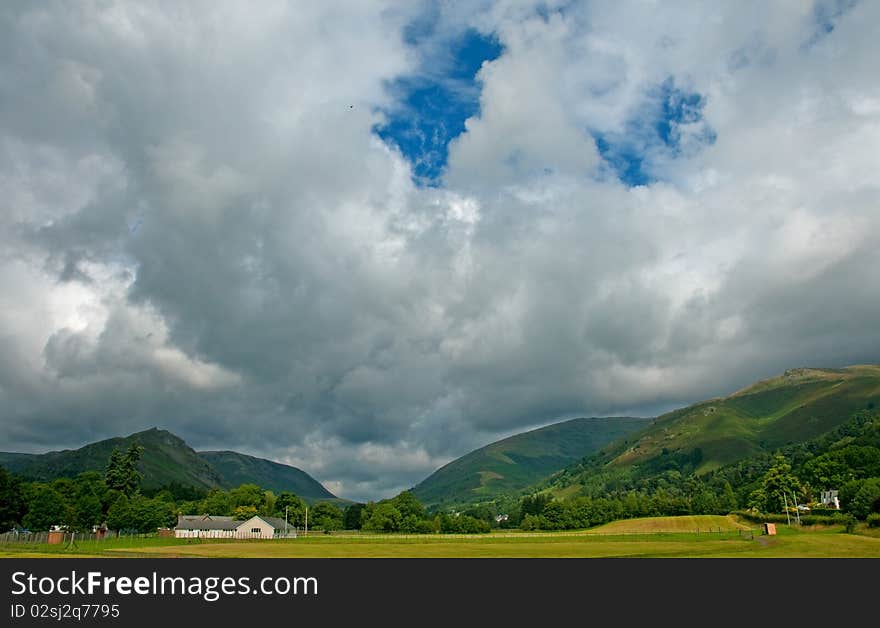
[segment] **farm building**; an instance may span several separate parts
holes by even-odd
[[[286,525],[284,520],[279,518],[262,516],[254,516],[244,521],[236,520],[229,516],[214,516],[205,514],[203,515],[180,515],[175,530],[175,537],[180,538],[226,538],[249,539],[269,539],[288,536],[292,538],[296,536],[295,528]]]

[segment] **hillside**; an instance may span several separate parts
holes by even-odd
[[[114,448],[125,450],[135,441],[145,448],[138,467],[143,476],[142,486],[147,489],[155,488],[172,482],[204,489],[222,485],[221,478],[217,471],[182,440],[170,432],[154,428],[125,437],[117,437],[92,443],[75,450],[54,451],[43,454],[18,454],[0,453],[0,464],[11,471],[32,479],[44,481],[62,477],[72,477],[81,472],[91,470],[103,471]]]
[[[254,483],[277,494],[284,491],[290,491],[308,501],[327,500],[325,501],[339,500],[330,491],[305,472],[295,467],[231,451],[204,451],[197,454],[211,465],[220,475],[223,487],[234,487],[244,483]]]
[[[167,431],[154,428],[124,437],[118,437],[96,442],[75,450],[54,451],[43,454],[28,454],[0,452],[0,466],[30,479],[46,481],[61,477],[72,477],[84,471],[94,470],[103,472],[113,448],[125,449],[134,442],[139,443],[144,449],[138,468],[143,476],[142,485],[143,489],[152,489],[173,483],[202,489],[235,487],[243,483],[253,483],[277,492],[290,491],[308,500],[335,499],[333,495],[309,475],[297,468],[233,452],[196,452],[177,436]]]
[[[790,369],[780,376],[762,381],[725,397],[705,401],[662,415],[642,430],[612,443],[597,453],[569,466],[554,477],[549,484],[560,495],[585,493],[589,487],[599,490],[625,482],[654,477],[671,470],[687,474],[701,475],[744,459],[813,439],[845,423],[858,410],[880,407],[880,366],[861,365],[838,369]]]
[[[491,499],[503,494],[514,494],[606,444],[644,426],[650,419],[612,417],[614,418],[580,418],[558,423],[503,439],[471,452],[445,465],[413,488],[416,497],[426,505],[461,504]]]

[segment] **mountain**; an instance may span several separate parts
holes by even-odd
[[[147,489],[155,488],[172,482],[204,489],[223,485],[220,474],[181,439],[168,431],[154,428],[125,437],[117,437],[92,443],[75,450],[54,451],[43,454],[20,454],[0,453],[0,464],[11,471],[36,480],[46,481],[60,477],[71,477],[81,472],[91,470],[103,471],[114,448],[126,449],[135,441],[145,448],[138,467],[143,476],[142,486]]]
[[[579,418],[554,424],[506,438],[471,452],[443,466],[412,489],[417,498],[428,506],[443,504],[462,504],[492,499],[503,494],[514,494],[614,440],[642,427],[652,419],[613,417],[609,418]]]
[[[231,487],[238,486],[244,483],[254,483],[267,490],[273,491],[276,495],[286,490],[309,500],[324,500],[329,501],[338,499],[322,485],[305,472],[295,467],[231,451],[202,451],[197,454],[219,472],[223,486]]]
[[[294,467],[233,452],[196,452],[179,437],[165,430],[153,428],[124,437],[118,437],[96,442],[75,450],[54,451],[43,454],[28,454],[0,452],[0,465],[13,472],[34,480],[46,481],[61,477],[71,477],[88,470],[104,471],[113,448],[125,450],[133,443],[139,443],[144,449],[138,468],[143,476],[142,485],[144,489],[153,489],[173,483],[202,489],[219,488],[228,489],[244,483],[254,483],[274,492],[291,491],[309,501],[336,498],[329,491],[303,471]]]
[[[684,474],[701,475],[748,458],[814,439],[846,423],[856,411],[880,407],[880,365],[859,365],[838,369],[804,368],[790,369],[780,376],[761,381],[726,397],[708,400],[662,415],[641,430],[609,444],[600,451],[571,465],[557,474],[546,484],[560,496],[597,492],[657,477],[671,470]]]

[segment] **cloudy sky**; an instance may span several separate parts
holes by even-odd
[[[43,452],[157,426],[174,432],[198,449],[232,449],[299,465],[343,498],[377,499],[413,485],[448,460],[502,436],[569,417],[654,413],[716,395],[795,366],[831,366],[880,361],[880,85],[878,77],[880,3],[861,0],[686,2],[200,2],[66,1],[0,3],[0,450]]]

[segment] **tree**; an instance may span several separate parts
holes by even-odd
[[[860,519],[866,519],[868,515],[874,512],[880,512],[880,478],[869,478],[857,482],[857,487],[851,499],[843,504],[845,510]]]
[[[329,502],[319,502],[314,506],[310,512],[310,524],[317,528],[325,530],[337,530],[341,528],[343,523],[343,513],[338,507]]]
[[[491,530],[489,523],[483,520],[467,515],[462,515],[462,516],[455,518],[460,532],[466,534],[489,533]]]
[[[692,501],[692,509],[695,514],[715,514],[720,510],[719,501],[715,494],[707,488],[699,491],[694,497]]]
[[[104,480],[100,473],[93,471],[88,471],[79,474],[70,484],[63,485],[68,494],[66,495],[69,505],[65,523],[69,529],[77,531],[91,531],[94,526],[102,522],[104,511],[104,500],[108,491]]]
[[[134,528],[130,505],[128,497],[123,492],[110,507],[107,513],[107,524],[110,529],[118,531],[127,530]]]
[[[349,530],[361,529],[362,525],[362,515],[365,505],[362,503],[352,503],[345,509],[343,519],[343,525],[344,529]]]
[[[178,506],[178,510],[180,514],[185,515],[192,515],[203,514],[204,510],[200,507],[202,506],[201,502],[195,501],[183,501]]]
[[[737,499],[734,491],[729,481],[725,481],[721,495],[718,502],[718,507],[721,514],[727,514],[737,509]]]
[[[173,480],[172,482],[151,490],[152,492],[146,490],[142,491],[149,496],[154,497],[160,493],[166,493],[171,495],[171,501],[179,502],[186,501],[194,502],[204,499],[208,491],[204,489],[189,485],[185,485]]]
[[[764,505],[762,509],[766,512],[780,512],[787,501],[791,506],[792,497],[801,492],[801,485],[798,479],[793,475],[791,466],[782,454],[776,454],[773,464],[763,477],[761,486],[764,496]]]
[[[26,528],[37,531],[49,530],[52,526],[62,525],[67,515],[68,504],[62,495],[55,489],[50,486],[40,485],[36,489],[33,497],[28,505],[28,510],[22,522]]]
[[[252,484],[243,484],[229,491],[229,497],[232,508],[244,506],[251,506],[258,510],[264,504],[265,498],[264,492],[258,485]]]
[[[853,474],[847,466],[845,461],[839,452],[828,452],[808,461],[803,468],[804,474],[810,483],[822,489],[834,489],[839,487],[848,480],[853,479]]]
[[[395,532],[399,531],[403,518],[399,510],[389,501],[384,501],[375,504],[371,503],[366,505],[363,527],[364,530],[381,532]]]
[[[549,502],[545,505],[541,514],[544,523],[548,529],[562,529],[566,527],[565,523],[566,515],[565,508],[561,502],[554,500]]]
[[[424,521],[412,515],[409,515],[402,518],[399,529],[401,532],[408,533],[418,533],[421,527],[421,523]]]
[[[418,520],[425,519],[427,515],[424,507],[411,491],[403,491],[391,500],[391,502],[404,518],[411,516]]]
[[[25,511],[25,502],[20,480],[15,476],[9,473],[2,467],[0,467],[0,532],[4,532],[11,529],[18,523],[20,523]]]
[[[93,494],[85,493],[77,497],[71,506],[71,514],[67,521],[69,529],[77,531],[91,531],[93,527],[101,522],[102,516],[102,506],[99,498]]]
[[[276,497],[272,491],[267,490],[263,492],[263,502],[259,510],[259,514],[270,516],[274,516],[277,510],[276,505]]]
[[[487,504],[477,504],[465,510],[462,514],[468,515],[472,517],[490,522],[494,521],[494,518],[497,513],[497,508],[491,507]]]
[[[109,457],[105,472],[105,483],[110,489],[122,492],[122,488],[125,484],[123,477],[123,454],[118,448],[114,448]]]
[[[305,522],[306,503],[299,497],[292,493],[288,492],[282,492],[277,497],[275,503],[275,510],[279,517],[285,517],[285,508],[289,525],[297,527],[303,526]]]
[[[176,513],[172,504],[154,499],[149,499],[139,494],[133,497],[130,502],[131,522],[134,529],[141,533],[155,532],[157,528],[173,526],[176,521]]]
[[[158,499],[149,499],[139,493],[130,499],[122,493],[110,508],[107,515],[107,523],[111,529],[144,533],[152,532],[161,527],[170,527],[176,520],[176,513],[172,504]]]
[[[525,514],[520,524],[520,529],[528,531],[544,529],[548,529],[550,524],[542,515]]]
[[[245,505],[243,506],[238,506],[233,509],[233,515],[232,515],[235,520],[245,521],[258,514],[258,511],[256,507],[252,505]]]
[[[225,516],[231,515],[233,508],[230,497],[228,493],[219,489],[212,489],[205,498],[201,501],[201,511],[210,515]]]
[[[162,489],[153,494],[152,498],[168,503],[174,503],[174,497],[171,491],[167,489]]]
[[[490,532],[491,528],[488,522],[468,515],[460,514],[454,516],[450,516],[444,513],[439,516],[437,523],[440,532],[445,533],[471,534],[478,533]],[[544,524],[536,524],[547,526],[546,520],[539,516],[527,515],[524,529],[539,529],[530,525],[532,521],[542,520]]]
[[[546,504],[552,500],[552,496],[545,493],[543,494],[537,494],[533,496],[527,496],[522,499],[520,510],[523,517],[526,515],[541,515]]]
[[[766,509],[767,500],[767,496],[762,488],[757,488],[749,494],[747,507],[752,510],[760,511]]]
[[[137,443],[132,443],[123,455],[116,447],[111,453],[105,473],[105,482],[108,488],[119,491],[130,497],[138,492],[142,476],[136,467],[144,450],[142,446]]]

